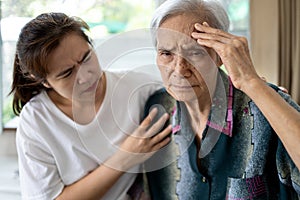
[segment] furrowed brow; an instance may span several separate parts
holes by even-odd
[[[82,59],[77,63],[80,64],[86,60],[91,53],[92,51],[92,49],[89,49],[89,50],[85,52],[84,57],[83,55]],[[73,69],[74,66],[73,66],[71,67],[70,67],[60,72],[60,73],[56,75],[56,78],[59,78],[63,76],[67,73],[68,73],[68,71]]]
[[[92,52],[92,49],[89,49],[84,55],[82,59],[77,63],[80,64],[85,61],[88,57],[88,55],[89,57]]]

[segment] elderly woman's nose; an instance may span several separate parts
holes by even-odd
[[[191,74],[190,68],[190,64],[185,58],[181,56],[177,56],[175,63],[175,69],[174,69],[176,73],[181,75],[185,77],[189,77]]]

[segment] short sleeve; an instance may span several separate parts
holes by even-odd
[[[51,154],[51,152],[43,142],[42,139],[37,136],[36,131],[39,129],[35,129],[28,121],[32,121],[32,120],[21,119],[17,130],[16,142],[19,162],[20,183],[22,195],[22,199],[27,200],[34,200],[32,199],[41,200],[45,200],[54,199],[60,194],[64,187],[58,172],[55,162],[55,160]]]

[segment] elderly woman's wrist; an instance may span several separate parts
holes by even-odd
[[[240,90],[249,95],[256,92],[257,90],[266,84],[267,83],[263,80],[259,78],[254,78],[249,80],[243,83],[245,84],[242,84]]]

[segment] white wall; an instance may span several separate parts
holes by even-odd
[[[8,131],[4,131],[1,135],[0,133],[0,156],[17,156],[17,154],[15,144],[15,131],[13,130],[6,130]]]
[[[4,131],[0,136],[0,199],[3,200],[20,200],[21,198],[19,180],[18,173],[18,169],[17,154],[15,144],[15,131],[13,130],[7,130],[9,131]]]

